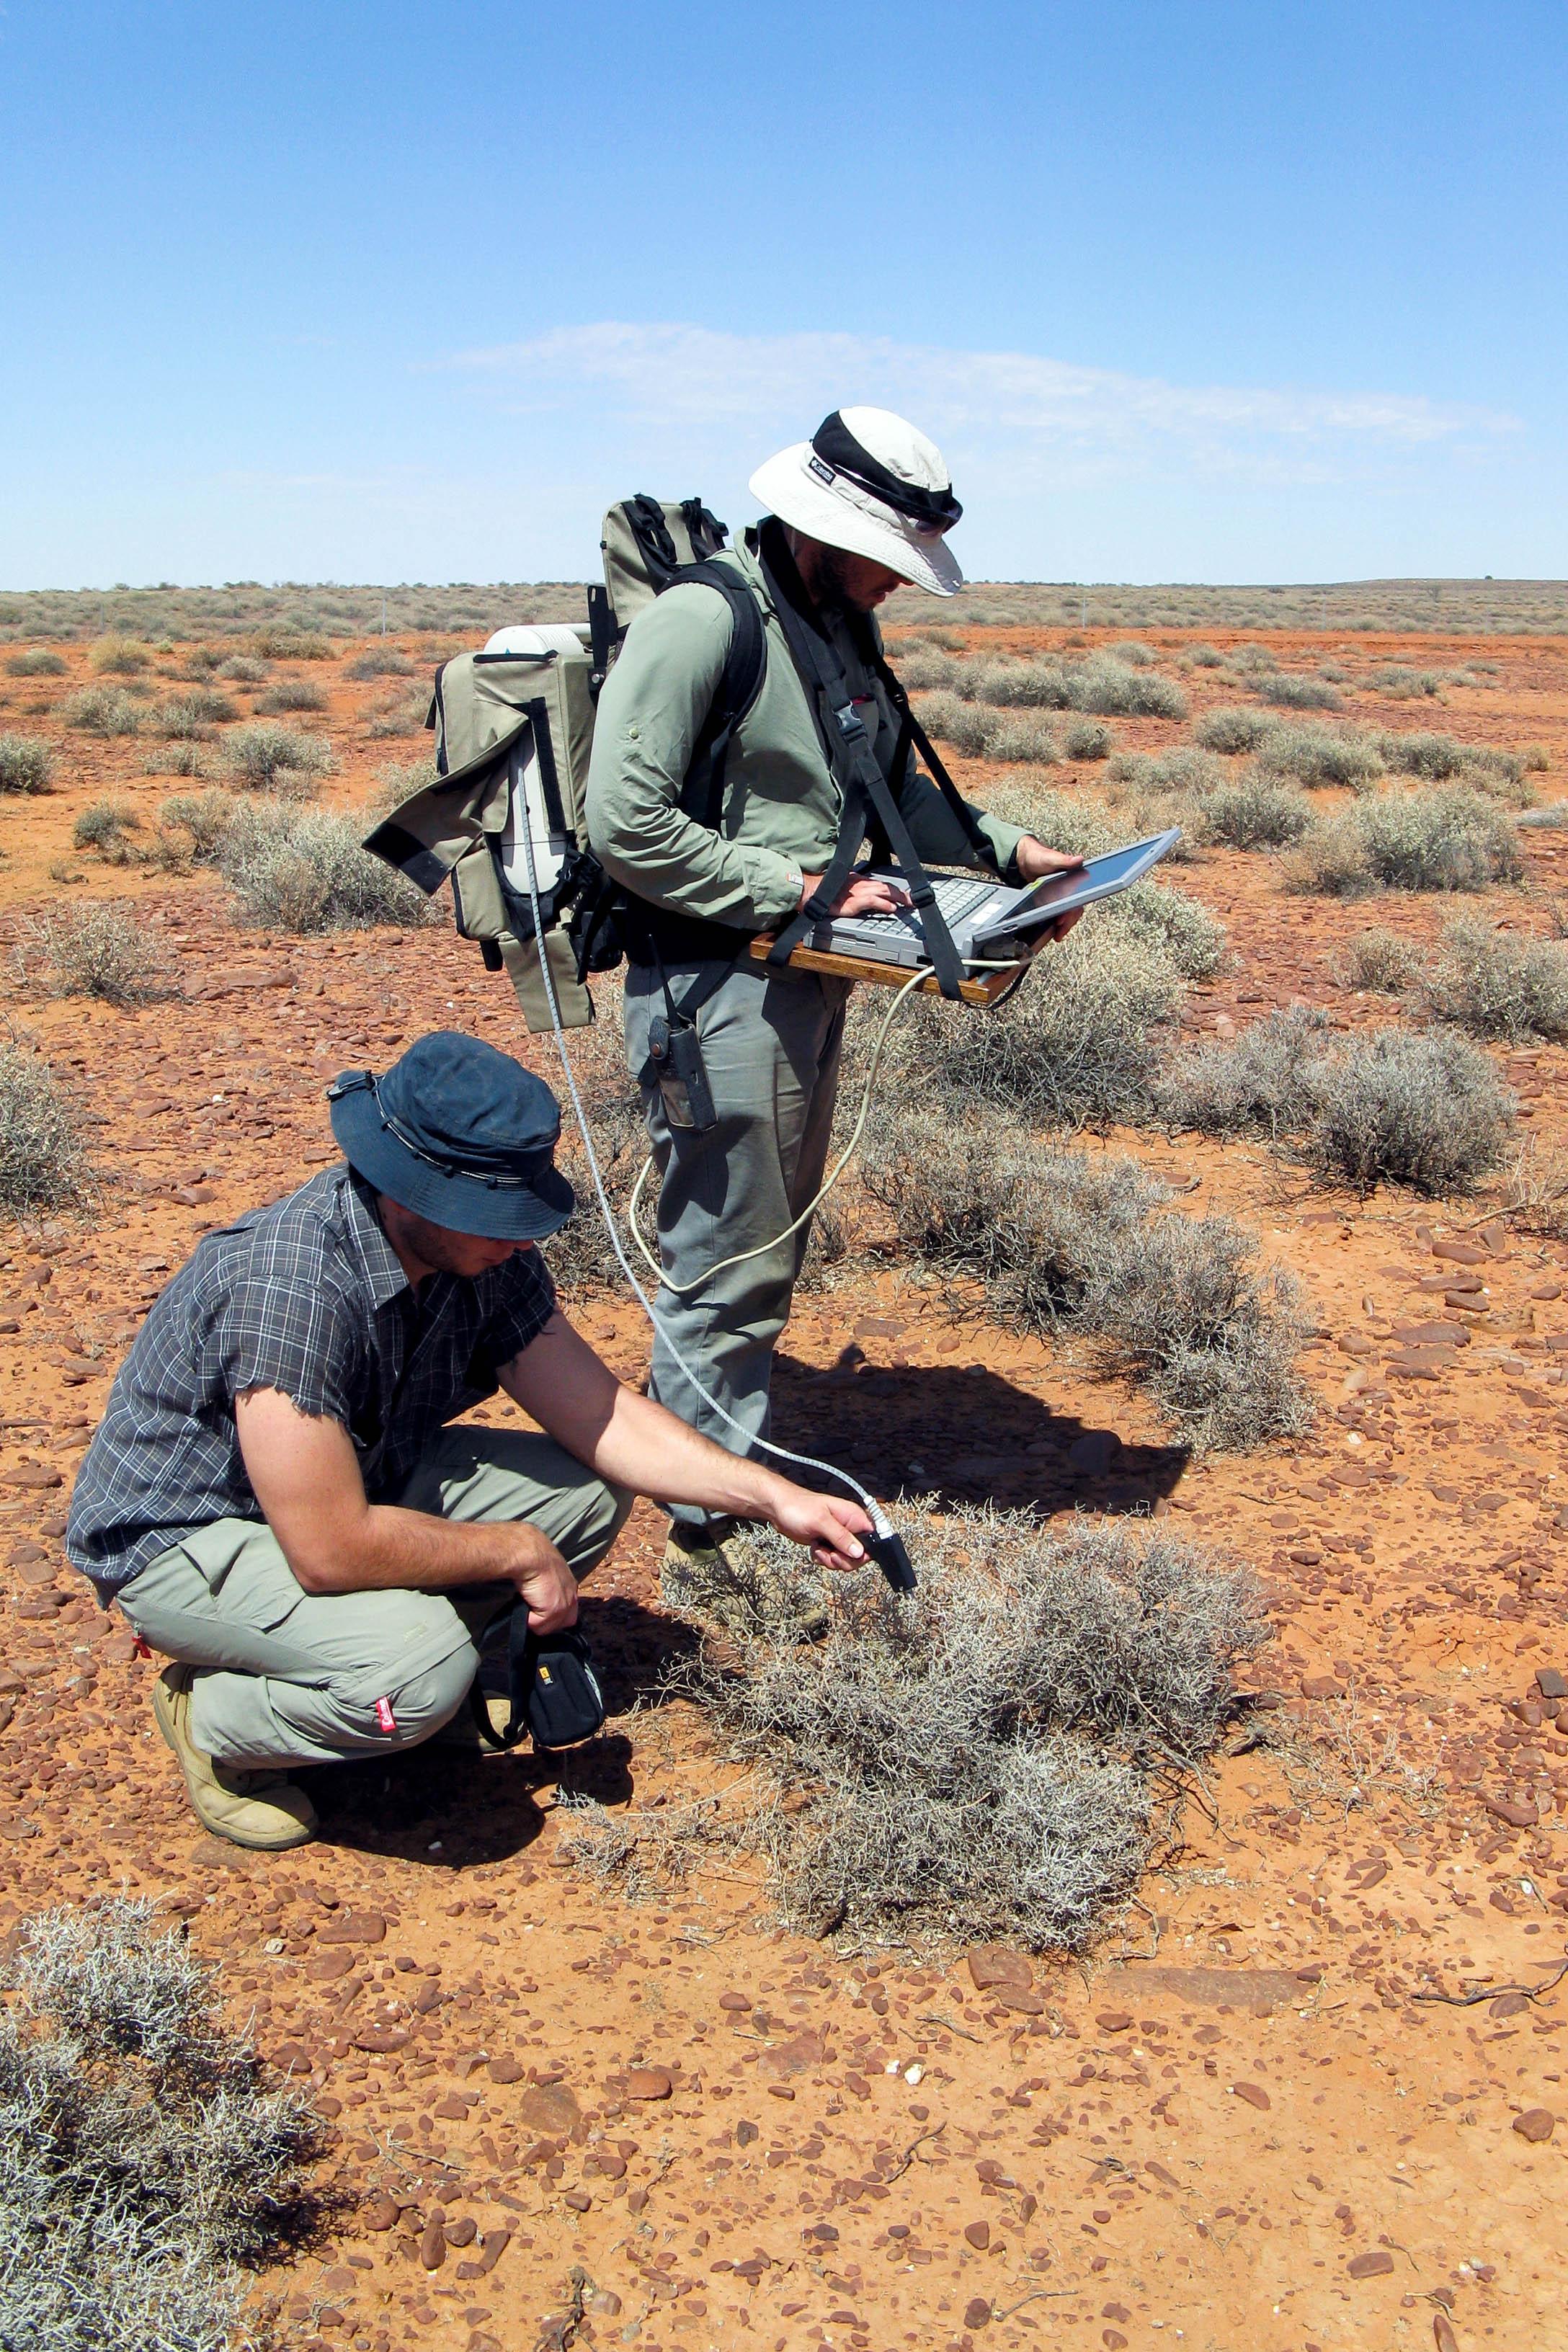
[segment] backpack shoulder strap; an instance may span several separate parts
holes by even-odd
[[[868,627],[862,650],[867,664],[881,683],[900,720],[900,734],[893,766],[895,779],[901,772],[911,741],[929,769],[952,814],[959,823],[978,862],[993,873],[999,872],[995,852],[958,789],[910,702],[908,693]]]
[[[681,793],[681,803],[687,814],[715,832],[721,822],[725,762],[733,732],[755,703],[766,669],[766,637],[761,611],[752,588],[726,564],[710,559],[676,570],[668,584],[699,584],[713,589],[724,598],[731,614],[731,642],[719,688],[697,740]]]

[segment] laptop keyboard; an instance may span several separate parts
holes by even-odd
[[[994,880],[972,881],[966,877],[938,877],[932,885],[939,911],[950,929],[973,913],[997,888]],[[912,909],[900,912],[867,912],[846,919],[859,929],[871,929],[897,933],[907,932],[914,918]]]

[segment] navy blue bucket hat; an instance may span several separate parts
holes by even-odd
[[[382,1077],[367,1071],[343,1072],[329,1090],[332,1131],[350,1165],[368,1182],[418,1216],[451,1231],[490,1239],[539,1240],[559,1230],[576,1206],[573,1188],[552,1164],[561,1125],[559,1105],[547,1085],[519,1063],[487,1044],[460,1033],[437,1032],[419,1038]]]

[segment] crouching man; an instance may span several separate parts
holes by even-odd
[[[542,1633],[575,1620],[578,1581],[605,1555],[636,1495],[768,1521],[834,1569],[856,1565],[869,1522],[854,1504],[814,1494],[721,1449],[616,1379],[561,1314],[537,1244],[573,1213],[573,1189],[552,1165],[560,1110],[547,1086],[510,1057],[455,1032],[422,1037],[384,1076],[349,1072],[331,1090],[332,1129],[347,1162],[205,1240],[159,1297],[120,1375],[75,1486],[67,1540],[69,1556],[153,1647],[172,1658],[153,1690],[153,1712],[205,1826],[240,1845],[277,1851],[309,1840],[317,1818],[295,1770],[416,1746],[464,1712],[485,1632],[520,1605]],[[447,1424],[500,1386],[546,1433]]]

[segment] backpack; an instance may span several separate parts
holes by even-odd
[[[499,631],[480,652],[459,655],[438,668],[426,725],[436,732],[436,780],[396,807],[367,837],[363,845],[431,896],[450,880],[458,932],[479,944],[489,969],[508,971],[531,1032],[550,1027],[529,896],[528,849],[531,845],[544,947],[565,1026],[583,1025],[594,1017],[587,974],[614,969],[623,959],[625,898],[587,848],[584,805],[597,695],[636,613],[677,582],[706,583],[726,597],[735,622],[724,673],[682,786],[681,805],[697,820],[716,828],[721,817],[725,759],[735,728],[755,701],[766,667],[765,635],[756,599],[733,572],[711,560],[726,545],[726,528],[696,499],[669,504],[642,494],[609,509],[603,529],[605,585],[589,587],[586,625],[520,625]]]

